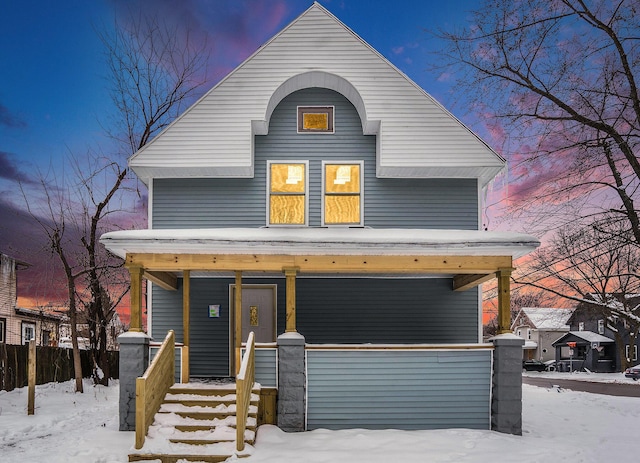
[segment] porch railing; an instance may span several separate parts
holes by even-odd
[[[254,334],[252,331],[248,337],[244,354],[239,372],[236,378],[236,447],[238,451],[244,450],[245,443],[244,438],[252,392],[255,376],[255,349]]]
[[[142,377],[136,378],[136,407],[135,448],[139,450],[143,446],[148,429],[164,398],[168,390],[175,382],[175,338],[174,331],[170,330],[165,338],[159,351],[154,358],[151,364]]]

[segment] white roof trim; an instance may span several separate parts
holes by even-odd
[[[338,91],[353,103],[362,120],[364,134],[378,134],[376,176],[381,177],[406,178],[477,178],[481,186],[485,186],[503,170],[506,161],[477,135],[381,54],[319,3],[315,2],[312,6],[270,39],[211,89],[152,140],[129,159],[129,165],[146,184],[150,178],[185,177],[253,177],[253,135],[267,133],[269,120],[274,105],[305,82]],[[192,128],[198,125],[203,112],[196,109],[201,106],[215,112],[214,118],[222,117],[218,112],[226,111],[219,103],[214,96],[234,91],[234,85],[245,88],[249,74],[257,70],[249,64],[306,16],[320,11],[363,45],[397,76],[405,81],[417,91],[450,122],[461,130],[456,134],[469,142],[466,147],[459,149],[476,158],[467,163],[444,165],[445,159],[433,153],[441,153],[442,143],[450,150],[449,139],[432,140],[428,143],[416,143],[407,159],[399,158],[404,151],[382,145],[380,139],[407,134],[397,127],[406,127],[405,122],[384,115],[385,105],[379,102],[373,103],[370,87],[375,84],[374,80],[354,76],[350,70],[325,61],[297,66],[297,61],[263,83],[259,94],[233,109],[235,128],[246,127],[246,133],[238,129],[230,134],[220,129],[216,132]],[[222,142],[220,133],[225,133]]]
[[[325,255],[456,255],[511,256],[515,258],[525,255],[539,246],[540,242],[533,236],[515,233],[468,230],[375,229],[366,228],[222,228],[218,229],[177,229],[114,231],[105,234],[99,239],[109,251],[123,258],[129,253],[220,254],[240,254]]]

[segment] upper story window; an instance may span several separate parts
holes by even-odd
[[[604,319],[599,319],[597,322],[597,326],[598,334],[599,334],[603,335],[605,332],[605,323]]]
[[[299,106],[297,109],[297,133],[334,133],[334,106]]]
[[[362,192],[363,178],[363,161],[341,163],[323,162],[323,183],[322,224],[326,226],[336,225],[351,226],[363,226],[363,196]]]
[[[308,219],[308,161],[270,161],[267,166],[268,180],[268,210],[267,225],[307,225]]]

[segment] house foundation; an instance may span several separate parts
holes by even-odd
[[[522,348],[525,340],[515,335],[507,333],[493,337],[489,340],[494,346],[494,361],[492,379],[491,430],[516,435],[522,435]]]
[[[290,332],[280,335],[277,340],[278,348],[278,379],[279,377],[277,419],[278,427],[287,432],[299,432],[305,430],[305,386],[306,382],[305,363],[305,337],[296,332]]]

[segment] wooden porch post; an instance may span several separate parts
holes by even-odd
[[[188,383],[190,374],[189,361],[190,331],[190,270],[183,270],[183,343],[181,369],[181,383]]]
[[[503,268],[498,270],[496,274],[498,281],[498,334],[511,333],[511,319],[510,296],[510,279],[513,268]]]
[[[235,297],[234,301],[235,313],[235,319],[234,323],[235,327],[235,373],[238,374],[241,366],[241,355],[242,333],[242,271],[235,271]]]
[[[286,280],[286,321],[285,332],[297,332],[296,323],[296,281],[297,269],[295,268],[284,269]]]
[[[143,268],[138,266],[132,266],[128,268],[130,275],[130,324],[129,331],[134,332],[142,332],[142,284]]]

